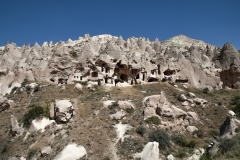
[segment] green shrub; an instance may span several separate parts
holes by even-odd
[[[159,143],[159,148],[161,149],[165,149],[165,148],[170,146],[170,138],[168,134],[162,130],[158,129],[156,130],[152,130],[154,131],[150,132],[149,136],[149,140],[152,142],[156,141],[157,142]]]
[[[226,138],[222,138],[218,141],[220,142],[219,147],[219,149],[221,153],[225,153],[230,150],[231,150],[232,147],[236,144],[237,144],[237,141],[233,138],[230,139]]]
[[[232,108],[232,109],[239,118],[240,116],[240,96],[234,96],[231,101],[231,105],[233,105]]]
[[[190,148],[194,148],[196,144],[197,143],[193,140],[192,139],[189,143],[188,141],[187,147]]]
[[[28,156],[27,157],[28,159],[32,158],[37,151],[34,149],[30,149],[28,152]]]
[[[153,116],[149,118],[144,121],[149,124],[153,124],[157,125],[161,124],[161,120],[156,116]]]
[[[32,120],[34,120],[34,119],[44,115],[44,108],[40,106],[36,106],[32,107],[27,113],[25,113],[23,117],[23,121],[24,127],[29,127],[31,124]]]
[[[142,136],[146,133],[146,128],[143,126],[141,125],[137,127],[136,132]]]
[[[203,89],[203,93],[209,93],[209,87],[208,89],[207,87]]]
[[[175,135],[171,137],[172,141],[177,145],[180,146],[185,147],[189,144],[188,143],[186,139],[183,135]]]
[[[126,108],[125,111],[130,114],[133,113],[134,113],[134,109],[132,108]]]
[[[104,159],[102,160],[110,160],[110,158],[108,157],[104,157]]]
[[[40,91],[38,90],[40,89],[39,85],[35,85],[37,86],[34,86],[34,92]]]
[[[200,160],[211,160],[211,158],[209,154],[205,153],[200,157]]]
[[[109,108],[112,109],[119,106],[118,100],[116,101],[111,103],[111,105],[109,105]]]
[[[26,87],[24,86],[28,83],[28,79],[26,77],[21,84],[21,87]]]
[[[6,152],[8,148],[7,144],[6,143],[5,145],[3,145],[1,152],[2,153]]]
[[[77,57],[77,52],[73,51],[70,51],[69,54],[73,57]]]
[[[13,87],[10,94],[13,94],[18,88],[19,87]]]
[[[187,152],[186,154],[187,151],[185,149],[182,149],[178,150],[178,151],[176,155],[176,157],[178,157],[182,159],[183,158],[187,156]]]

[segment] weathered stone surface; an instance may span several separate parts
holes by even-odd
[[[196,132],[194,131],[198,131],[198,129],[194,126],[189,126],[186,128],[188,132],[189,131],[191,133]]]
[[[68,40],[66,43],[61,41],[55,44],[45,43],[41,46],[36,43],[32,46],[28,45],[23,45],[20,49],[13,43],[7,43],[3,50],[0,50],[0,91],[2,95],[10,93],[12,88],[16,86],[20,86],[25,77],[30,81],[45,81],[57,84],[71,84],[75,82],[93,82],[99,85],[109,85],[113,86],[117,85],[122,86],[134,84],[142,84],[157,81],[166,81],[179,86],[177,83],[187,83],[192,86],[202,88],[206,86],[221,88],[220,83],[220,79],[223,83],[223,87],[227,86],[231,88],[239,88],[239,54],[236,50],[230,43],[226,43],[222,49],[218,47],[196,40],[187,37],[183,35],[179,35],[162,42],[156,40],[152,42],[145,38],[138,38],[132,37],[125,40],[121,38],[109,35],[99,35],[94,37],[84,36],[77,40]],[[7,87],[11,84],[11,88]],[[93,89],[91,86],[88,87]]]
[[[50,117],[56,121],[58,123],[68,123],[73,116],[74,112],[74,108],[72,104],[69,100],[55,100],[55,102],[51,106],[50,113]],[[54,106],[54,113],[53,111],[52,106]]]
[[[221,137],[225,137],[230,138],[236,134],[235,129],[238,128],[236,124],[235,125],[235,121],[233,117],[227,116],[227,117],[223,124],[221,125],[220,130],[220,135]]]

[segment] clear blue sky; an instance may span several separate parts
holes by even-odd
[[[55,43],[60,40],[67,41],[68,37],[74,40],[88,32],[92,36],[102,34],[110,34],[115,36],[122,35],[124,39],[132,36],[137,37],[146,37],[153,41],[157,36],[160,40],[164,40],[180,34],[183,34],[191,38],[202,40],[208,43],[222,47],[225,42],[231,42],[236,48],[240,50],[240,0],[0,0],[0,46],[3,46],[7,40],[17,43],[18,47],[26,43],[34,44],[37,41],[40,45],[45,41],[52,41]]]

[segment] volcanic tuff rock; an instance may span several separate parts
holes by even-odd
[[[218,88],[225,87],[240,88],[239,78],[239,53],[230,43],[226,43],[221,50],[219,47],[208,44],[202,41],[192,39],[182,35],[177,36],[161,42],[156,38],[152,43],[149,39],[140,37],[140,38],[131,37],[124,41],[121,36],[117,37],[109,35],[100,35],[91,37],[87,34],[74,41],[70,39],[66,42],[60,41],[55,44],[46,42],[41,46],[37,43],[32,46],[25,44],[21,47],[17,47],[14,43],[7,43],[5,47],[0,47],[0,93],[4,95],[11,92],[13,87],[19,87],[26,77],[29,81],[45,81],[55,83],[70,83],[84,81],[91,81],[95,82],[99,85],[104,85],[109,84],[114,86],[118,83],[126,82],[130,84],[142,84],[147,82],[160,81],[169,81],[173,83],[188,83],[193,86],[198,87],[203,87],[210,86]]]

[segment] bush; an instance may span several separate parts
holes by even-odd
[[[19,87],[13,87],[10,94],[13,94],[18,88]]]
[[[112,102],[112,104],[108,107],[111,109],[112,109],[119,106],[118,101],[118,100],[114,102]]]
[[[134,109],[132,108],[126,108],[125,111],[130,114],[133,113],[134,113]]]
[[[239,118],[240,116],[240,96],[234,96],[231,101],[231,105],[233,105],[232,109]]]
[[[156,116],[153,116],[149,118],[144,121],[149,124],[153,124],[157,125],[161,124],[161,120]]]
[[[200,157],[200,160],[211,160],[211,158],[209,154],[205,153]]]
[[[189,144],[188,143],[185,137],[181,135],[174,135],[176,136],[172,136],[172,140],[175,144],[179,146],[185,147]]]
[[[34,107],[30,109],[27,113],[25,113],[23,117],[23,121],[24,127],[29,127],[31,124],[32,120],[34,120],[34,119],[44,115],[44,108],[43,108],[40,106],[34,106]]]
[[[203,93],[208,93],[209,91],[209,87],[208,89],[207,87],[203,89]]]
[[[37,86],[34,86],[34,92],[40,91],[38,90],[40,89],[39,85],[35,85]]]
[[[167,133],[159,129],[155,130],[153,130],[149,135],[149,140],[153,142],[154,141],[158,142],[159,144],[159,148],[161,149],[165,149],[165,148],[170,146],[170,138]]]
[[[27,85],[28,80],[26,77],[21,84],[21,87],[25,87],[26,83]]]
[[[108,157],[104,157],[104,159],[102,160],[110,160],[110,158]]]
[[[230,150],[231,150],[231,149],[237,142],[234,138],[230,139],[226,138],[222,138],[218,141],[220,142],[219,147],[219,149],[221,153],[225,153]]]
[[[28,155],[27,158],[29,159],[34,156],[34,155],[37,151],[35,149],[31,149],[28,151]]]
[[[146,133],[146,128],[143,126],[141,125],[137,127],[136,132],[142,136]]]
[[[172,136],[172,141],[177,145],[183,147],[194,148],[196,144],[196,142],[192,140],[188,142],[184,136],[182,135],[174,135],[176,136]]]
[[[182,159],[183,158],[187,156],[187,152],[186,154],[187,151],[184,149],[182,149],[178,151],[176,155],[176,157],[178,157]]]
[[[73,51],[70,51],[69,54],[73,57],[77,57],[77,52]]]

